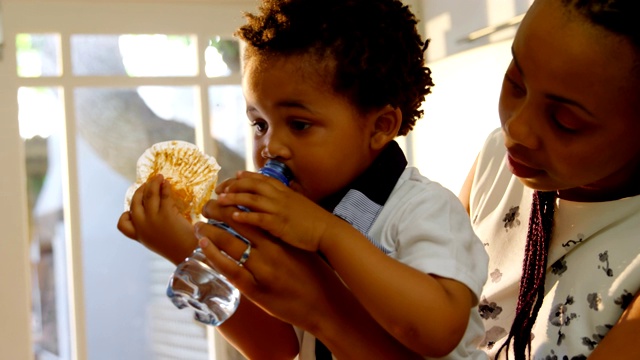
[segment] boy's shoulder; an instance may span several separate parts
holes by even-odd
[[[456,195],[451,191],[436,181],[432,180],[420,173],[419,169],[414,167],[407,167],[399,178],[393,191],[391,197],[397,192],[397,195],[405,193],[430,197],[431,196],[455,197],[457,199]]]
[[[398,210],[403,209],[412,209],[416,210],[425,208],[434,209],[438,208],[448,212],[451,211],[464,217],[469,217],[459,199],[453,192],[439,183],[428,178],[420,173],[419,169],[412,167],[407,167],[399,178],[384,207]]]

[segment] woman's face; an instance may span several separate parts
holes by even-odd
[[[537,190],[560,190],[560,197],[580,201],[596,201],[609,200],[640,193],[640,115],[639,75],[633,64],[637,58],[635,48],[626,40],[603,29],[589,24],[584,18],[567,10],[557,0],[536,0],[520,26],[513,45],[513,59],[506,72],[500,97],[499,110],[510,169],[525,185]]]

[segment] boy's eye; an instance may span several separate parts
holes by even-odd
[[[312,125],[308,122],[296,120],[294,120],[290,122],[290,127],[294,130],[298,131],[302,131],[307,129]]]
[[[257,120],[252,120],[251,122],[251,126],[254,127],[256,132],[259,133],[263,133],[267,131],[268,127],[267,123],[265,121]]]

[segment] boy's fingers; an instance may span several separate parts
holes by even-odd
[[[214,191],[215,191],[216,194],[219,194],[225,191],[231,182],[235,181],[235,179],[226,179],[217,185]]]
[[[160,196],[161,186],[164,179],[160,174],[155,176],[148,180],[145,187],[143,196],[142,201],[145,211],[146,212],[151,212],[155,213],[159,210],[160,202]]]
[[[132,219],[140,218],[144,216],[144,210],[143,197],[146,186],[146,183],[140,186],[134,193],[131,200],[130,209],[130,215]]]
[[[161,184],[160,195],[161,193],[161,198],[164,199],[170,198],[170,197],[172,193],[172,186],[169,181],[165,179]]]
[[[170,209],[175,208],[176,204],[172,198],[173,187],[168,179],[163,179],[160,185],[159,194],[159,199],[158,212],[162,208],[166,209]]]
[[[131,220],[131,216],[129,212],[125,211],[120,217],[117,224],[117,227],[119,231],[129,238],[137,241],[137,234]]]

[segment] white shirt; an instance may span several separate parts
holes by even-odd
[[[406,168],[367,235],[371,239],[389,251],[389,256],[422,272],[456,280],[466,285],[478,297],[486,278],[488,260],[482,244],[473,232],[467,213],[457,197],[447,189],[419,174],[416,168]],[[463,340],[454,351],[442,359],[487,359],[486,354],[477,348],[484,335],[482,323],[476,307],[470,308],[470,321]],[[301,337],[300,360],[314,359],[315,338],[310,334],[305,332]]]

